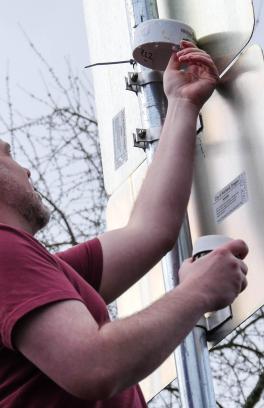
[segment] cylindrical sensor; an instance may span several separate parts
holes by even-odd
[[[196,241],[193,246],[193,251],[192,255],[194,260],[195,259],[199,258],[204,255],[205,255],[220,246],[225,244],[226,243],[231,241],[232,239],[229,237],[222,235],[218,234],[220,235],[207,235],[199,237]]]
[[[193,259],[195,260],[209,253],[218,247],[233,240],[227,236],[221,235],[207,235],[199,237],[193,246]],[[209,312],[205,314],[207,330],[209,333],[216,329],[232,317],[232,310],[230,305],[224,308],[214,312]]]
[[[188,40],[195,43],[195,35],[193,30],[190,26],[185,24],[180,21],[172,19],[150,19],[152,20],[147,20],[139,24],[134,31],[134,43],[133,58],[140,64],[151,69],[156,70],[164,71],[167,65],[173,50],[179,50],[181,40]]]

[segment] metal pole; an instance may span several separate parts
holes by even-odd
[[[206,338],[206,329],[202,326],[197,325],[178,347],[175,352],[175,356],[182,406],[184,408],[212,408],[216,407],[214,391],[210,365],[209,353]],[[181,229],[178,241],[172,253],[168,254],[168,263],[165,258],[166,275],[170,277],[169,281],[165,279],[167,289],[171,289],[178,284],[178,271],[175,261],[176,257],[174,253],[177,253],[177,258],[180,265],[184,260],[192,255],[192,248],[190,230],[187,216],[186,215]]]
[[[150,83],[141,88],[143,90],[137,94],[140,106],[140,113],[143,127],[147,129],[156,128],[161,128],[165,118],[167,107],[167,100],[163,91],[162,76],[160,73],[160,82]],[[158,14],[156,0],[149,0],[145,1],[139,0],[126,0],[126,7],[129,26],[131,43],[133,43],[133,30],[137,25],[146,20],[158,18]],[[146,150],[147,158],[149,164],[152,160],[153,155],[157,146],[157,141],[149,144]],[[147,75],[147,74],[152,72],[152,70],[143,66],[139,66],[137,71]]]
[[[183,342],[177,349],[175,353],[176,364],[182,404],[183,408],[213,408],[216,406],[211,373],[209,359],[209,354],[207,346],[205,329],[201,327],[196,327],[186,338]],[[161,128],[166,114],[167,105],[167,101],[163,91],[162,83],[155,82],[142,86],[141,90],[138,94],[143,127],[147,129],[157,128]],[[191,240],[187,216],[182,226],[178,242],[173,249],[163,260],[163,265],[164,277],[167,291],[178,285],[178,272],[180,264],[186,258],[191,256],[192,250]],[[131,41],[133,36],[133,28],[145,20],[158,18],[158,13],[156,0],[126,0],[126,7],[130,31]],[[150,164],[158,142],[154,142],[147,145],[146,152],[148,161]],[[147,68],[139,67],[140,72],[146,73],[152,71]]]

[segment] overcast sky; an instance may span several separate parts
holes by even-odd
[[[0,83],[1,99],[4,95],[3,89],[5,76],[8,68],[13,86],[19,84],[31,91],[36,91],[40,85],[39,68],[39,64],[28,44],[22,32],[21,26],[33,42],[50,64],[61,76],[65,71],[65,64],[64,57],[69,57],[74,69],[83,72],[83,67],[88,63],[88,47],[87,43],[83,11],[83,4],[82,0],[47,0],[43,1],[35,0],[0,0]],[[15,93],[15,99],[18,104],[22,103],[24,97],[22,92]]]

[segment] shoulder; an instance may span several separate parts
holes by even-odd
[[[89,257],[93,257],[91,256],[98,258],[102,257],[102,249],[100,241],[97,237],[95,237],[84,242],[57,253],[55,255],[60,258],[64,260],[76,257],[77,258],[88,256]]]
[[[98,291],[100,284],[102,275],[103,263],[103,257],[101,244],[98,238],[94,238],[82,243],[77,245],[66,250],[62,252],[57,253],[54,258],[61,262],[61,260],[65,262],[69,265],[90,284]]]
[[[53,264],[54,266],[57,265],[56,258],[50,254],[42,244],[30,234],[22,230],[4,224],[0,224],[0,260],[2,264],[6,265],[15,263],[19,266],[26,263],[30,259],[32,264],[36,260],[41,260],[45,262]]]

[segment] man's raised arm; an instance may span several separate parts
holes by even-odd
[[[142,276],[162,258],[174,244],[177,238],[187,205],[191,187],[196,135],[196,125],[198,113],[204,103],[212,93],[218,81],[218,75],[217,70],[209,55],[189,42],[183,41],[181,45],[181,51],[172,55],[164,75],[164,90],[168,100],[168,109],[158,148],[141,189],[128,223],[127,227],[105,233],[100,238],[103,250],[104,265],[100,293],[108,303],[116,298]],[[187,68],[183,72],[180,68],[181,63],[187,64]]]

